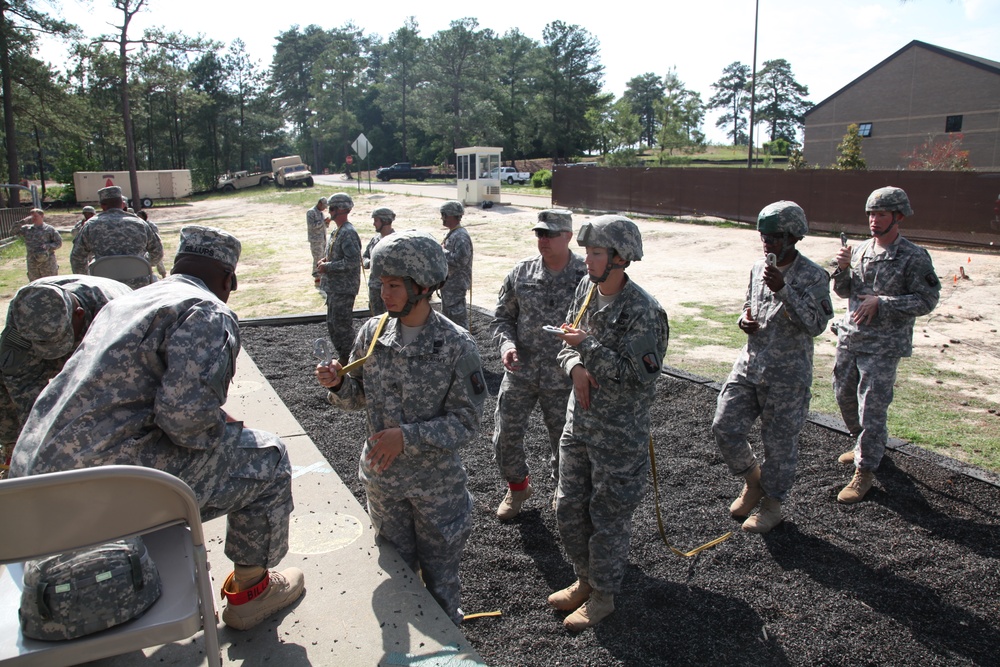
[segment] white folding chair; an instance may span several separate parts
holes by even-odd
[[[142,257],[131,255],[116,255],[114,256],[107,256],[94,260],[89,266],[90,275],[107,278],[123,282],[150,276],[152,272],[152,268],[148,260]]]
[[[0,664],[57,667],[82,663],[187,638],[203,628],[206,654],[210,666],[221,666],[213,588],[209,572],[199,509],[194,494],[186,483],[171,475],[151,468],[115,465],[52,473],[0,481],[0,563],[7,564],[0,576]],[[52,642],[25,638],[21,633],[17,614],[21,599],[23,561],[79,549],[141,534],[162,578],[162,595],[142,616],[115,627],[77,639]]]

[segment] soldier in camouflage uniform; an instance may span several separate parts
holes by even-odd
[[[376,235],[370,239],[362,255],[362,264],[365,269],[371,269],[371,258],[373,250],[380,240],[394,232],[392,225],[396,215],[391,209],[383,207],[374,210],[372,214]],[[369,273],[368,280],[368,291],[369,307],[372,315],[379,315],[387,311],[381,297],[381,281],[374,271]]]
[[[649,465],[650,411],[668,341],[669,330],[667,316],[659,303],[624,274],[627,265],[642,258],[641,233],[632,221],[620,215],[604,215],[582,225],[577,242],[585,248],[589,279],[582,280],[574,295],[561,338],[566,344],[558,355],[559,364],[574,382],[566,422],[561,439],[556,514],[560,535],[578,578],[572,585],[549,596],[548,603],[557,609],[574,612],[563,621],[566,628],[577,632],[598,623],[614,611],[614,596],[620,589],[627,564],[632,515],[645,492]]]
[[[327,323],[329,335],[341,362],[345,365],[354,339],[352,322],[354,303],[360,288],[361,260],[361,243],[355,228],[347,219],[353,208],[353,200],[346,193],[337,193],[329,198],[328,203],[336,229],[331,235],[325,255],[316,265],[318,273],[322,275],[321,289],[327,293]]]
[[[327,230],[329,226],[330,218],[326,213],[328,202],[327,197],[321,197],[316,205],[307,211],[307,234],[312,256],[312,272],[317,288],[322,280],[317,268],[317,264],[324,256],[327,243]]]
[[[135,255],[147,259],[153,267],[163,260],[163,248],[158,234],[150,224],[125,211],[121,188],[117,186],[109,186],[98,191],[102,212],[91,219],[84,225],[74,242],[70,257],[73,273],[88,274],[90,261],[109,256]],[[134,289],[147,285],[155,280],[151,273],[147,276],[125,282]]]
[[[81,211],[82,219],[75,223],[71,231],[72,240],[74,240],[78,237],[83,226],[88,220],[96,215],[96,211],[94,207],[89,205],[83,207]]]
[[[24,221],[28,223],[23,225],[16,229],[16,234],[24,239],[26,254],[27,275],[29,282],[47,276],[53,276],[58,274],[58,265],[55,255],[55,251],[62,246],[62,240],[55,228],[44,222],[44,212],[40,209],[32,209],[29,218]]]
[[[60,371],[87,331],[96,314],[111,300],[131,292],[127,286],[114,280],[91,276],[68,275],[41,278],[18,290],[9,305],[6,326],[0,337],[0,371],[4,383],[0,387],[0,409],[4,414],[4,424],[11,423],[16,427],[12,433],[3,433],[2,442],[9,445],[14,442],[36,399],[51,378]]]
[[[240,334],[236,317],[225,304],[237,285],[235,268],[241,250],[238,239],[219,229],[191,226],[182,229],[172,276],[139,291],[114,299],[98,314],[77,351],[38,397],[15,447],[11,470],[12,477],[112,464],[140,465],[159,469],[183,479],[195,492],[204,521],[228,514],[225,554],[235,563],[235,569],[222,587],[228,602],[222,618],[229,626],[246,630],[297,599],[304,589],[302,572],[292,567],[283,572],[269,571],[287,552],[289,515],[292,509],[290,464],[283,443],[272,434],[245,428],[222,411],[240,348]]]
[[[872,239],[855,248],[844,246],[837,256],[838,269],[833,273],[833,289],[838,296],[849,299],[847,313],[837,325],[838,339],[833,381],[835,394],[846,426],[856,439],[855,449],[840,456],[839,462],[855,464],[855,475],[837,497],[841,503],[859,502],[870,489],[887,444],[887,411],[893,397],[893,387],[900,358],[912,355],[912,337],[915,318],[930,313],[938,303],[941,286],[928,252],[901,236],[898,225],[904,218],[913,214],[907,195],[899,188],[885,187],[873,191],[865,203]]]
[[[487,392],[476,344],[467,332],[430,308],[429,295],[447,276],[447,265],[441,247],[428,233],[409,231],[391,235],[377,244],[372,257],[373,272],[379,276],[388,317],[369,359],[342,379],[340,362],[317,366],[316,373],[319,384],[329,388],[328,399],[335,406],[348,410],[366,408],[368,429],[360,460],[359,475],[366,489],[369,513],[379,538],[392,544],[455,623],[461,623],[459,567],[464,547],[472,529],[472,498],[467,488],[467,475],[458,451],[476,438]],[[366,355],[385,315],[363,324],[352,351],[352,361]]]
[[[737,324],[748,338],[719,394],[712,430],[717,444],[731,472],[747,479],[740,496],[729,506],[732,517],[743,519],[760,504],[760,511],[742,522],[743,531],[765,534],[782,521],[781,506],[794,482],[797,459],[798,437],[808,413],[813,370],[814,337],[822,333],[833,314],[828,273],[799,252],[794,246],[808,234],[808,224],[803,211],[795,202],[779,201],[762,209],[757,224],[765,255],[752,266],[745,304]],[[758,416],[761,420],[761,438],[765,454],[759,466],[745,436]],[[774,256],[773,266],[768,263],[768,256]]]
[[[551,451],[549,460],[552,479],[558,480],[559,441],[565,421],[567,401],[573,385],[556,360],[562,342],[541,327],[559,324],[578,284],[587,272],[583,259],[568,249],[573,233],[571,212],[562,210],[546,210],[538,213],[538,222],[533,228],[540,254],[517,263],[502,284],[491,325],[505,371],[497,399],[493,440],[496,461],[509,489],[496,512],[499,519],[508,520],[519,514],[522,504],[533,494],[523,441],[528,420],[536,403],[540,405],[550,441]]]
[[[459,201],[448,201],[440,207],[442,224],[449,230],[442,244],[444,248],[448,264],[448,277],[440,292],[442,313],[458,325],[468,330],[469,326],[466,299],[466,293],[470,290],[472,280],[473,246],[468,232],[461,224],[464,213],[464,206]]]

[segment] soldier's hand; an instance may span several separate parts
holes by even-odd
[[[520,360],[516,348],[512,348],[505,352],[502,357],[502,362],[505,369],[509,371],[516,371],[520,369]]]
[[[317,261],[316,266],[316,271],[319,273],[326,273],[326,269],[325,265],[326,261],[327,261],[325,257]]]
[[[591,387],[597,388],[599,385],[596,380],[582,364],[574,367],[570,374],[573,381],[575,398],[586,411],[590,406],[590,391]]]
[[[377,473],[383,473],[403,451],[403,437],[401,429],[397,427],[383,430],[376,433],[369,439],[371,447],[366,457],[367,464]]]
[[[839,269],[844,270],[850,266],[852,255],[852,246],[848,245],[840,248],[837,255],[836,259]]]
[[[879,297],[875,295],[863,295],[859,297],[861,302],[857,309],[852,315],[852,320],[857,324],[870,324],[878,313],[880,302]]]
[[[763,281],[768,288],[773,292],[777,292],[784,287],[785,283],[782,272],[776,267],[770,266],[766,266],[763,275]]]
[[[563,326],[565,333],[556,336],[560,338],[572,347],[575,347],[581,343],[588,336],[587,332],[581,329],[576,329],[567,324]]]
[[[340,362],[335,360],[327,364],[321,364],[316,366],[315,373],[317,379],[320,385],[330,389],[335,389],[341,384],[342,380],[339,374],[341,367]]]
[[[748,307],[738,321],[739,328],[745,333],[749,335],[757,332],[761,325],[755,320],[753,318],[749,308]]]

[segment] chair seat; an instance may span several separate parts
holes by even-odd
[[[127,281],[145,277],[151,275],[152,271],[151,265],[145,258],[132,255],[117,255],[113,256],[106,256],[95,260],[89,266],[90,275],[121,281]]]
[[[20,605],[23,568],[21,564],[8,565],[0,575],[0,661],[5,665],[36,665],[47,667],[78,664],[173,641],[182,636],[192,636],[201,629],[201,616],[198,601],[198,590],[192,562],[194,558],[193,548],[185,526],[176,525],[142,536],[147,548],[159,571],[162,584],[162,595],[142,616],[104,631],[74,640],[51,642],[25,638],[21,633],[17,612]],[[214,617],[205,622],[215,623]]]

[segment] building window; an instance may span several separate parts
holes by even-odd
[[[963,116],[961,115],[946,116],[946,126],[945,131],[946,133],[961,132]]]
[[[868,122],[869,123],[860,123],[858,126],[858,131],[860,136],[865,137],[870,137],[872,133],[872,123]]]

